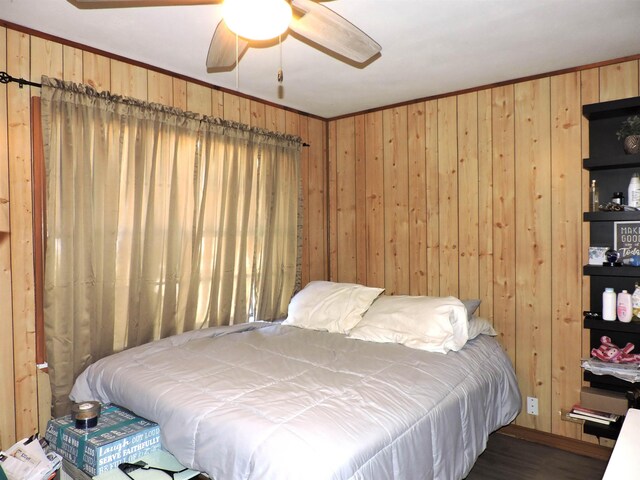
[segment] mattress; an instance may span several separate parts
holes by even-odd
[[[77,380],[70,395],[74,401],[94,400],[118,404],[161,425],[162,445],[184,465],[207,474],[216,480],[257,479],[299,480],[360,479],[457,479],[465,477],[482,451],[491,432],[513,420],[520,410],[521,399],[511,362],[493,337],[481,335],[467,343],[460,351],[444,354],[421,351],[395,344],[383,344],[351,339],[344,335],[260,322],[188,332],[118,353],[92,364]]]

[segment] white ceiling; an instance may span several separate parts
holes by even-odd
[[[251,48],[240,62],[239,92],[304,112],[327,118],[459,90],[602,61],[640,53],[640,0],[335,0],[323,3],[361,28],[382,46],[381,56],[363,69],[354,68],[289,36],[283,42],[284,81],[280,89],[276,78],[279,61],[279,47]],[[0,19],[113,53],[231,90],[236,90],[236,72],[206,73],[205,58],[214,29],[220,18],[220,5],[79,10],[64,0],[0,0]]]

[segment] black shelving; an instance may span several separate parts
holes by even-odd
[[[633,97],[624,99],[585,105],[583,107],[583,115],[590,121],[615,117],[637,114],[640,109],[640,97]]]
[[[640,221],[640,211],[600,211],[596,212],[583,212],[583,221],[595,222],[618,221]]]
[[[618,436],[622,427],[623,420],[624,416],[617,421],[612,423],[608,425],[601,424],[585,420],[583,427],[584,433],[592,435],[597,437],[613,439],[617,439]]]
[[[617,168],[625,168],[640,167],[640,154],[622,154],[618,155],[610,155],[599,157],[583,158],[583,168],[590,171],[603,170]]]
[[[640,321],[634,321],[627,323],[616,321],[607,321],[599,319],[585,318],[584,321],[584,327],[589,329],[598,330],[612,331],[634,333],[640,334]]]
[[[583,114],[589,121],[589,146],[590,158],[583,159],[583,168],[589,172],[589,184],[595,180],[600,196],[600,203],[606,204],[615,192],[622,191],[626,194],[629,181],[634,173],[640,173],[640,154],[625,155],[622,142],[616,138],[621,124],[627,117],[640,114],[640,97],[625,99],[583,106]],[[613,288],[617,292],[625,290],[633,293],[635,281],[640,281],[640,267],[624,266],[615,267],[596,265],[584,265],[583,274],[591,276],[590,287],[590,309],[595,312],[602,311],[602,293],[605,288]],[[603,336],[609,337],[610,341],[619,346],[624,346],[628,341],[640,346],[640,322],[625,323],[617,321],[606,321],[598,319],[584,318],[584,328],[589,329],[589,340],[590,348],[600,348]],[[640,221],[640,212],[623,212],[583,212],[583,221],[589,222],[590,246],[614,247],[614,221]],[[635,385],[610,375],[596,375],[586,369],[582,376],[591,386],[621,392],[626,392]],[[616,439],[621,427],[622,419],[610,425],[606,425],[585,421],[583,429],[585,433],[600,437]]]
[[[591,276],[601,276],[624,277],[636,277],[640,279],[640,267],[627,266],[627,265],[611,267],[613,266],[585,265],[583,268],[583,274]]]

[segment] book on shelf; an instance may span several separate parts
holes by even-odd
[[[571,418],[584,420],[587,421],[593,422],[605,425],[609,425],[613,422],[612,421],[600,419],[601,418],[592,417],[573,412],[570,412],[566,415]]]
[[[580,418],[600,423],[608,424],[616,421],[620,418],[619,415],[601,411],[586,408],[577,404],[572,407],[572,411],[568,414],[574,418]]]

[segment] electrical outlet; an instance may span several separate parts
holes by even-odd
[[[527,397],[527,413],[531,415],[538,415],[538,399],[535,397]]]

